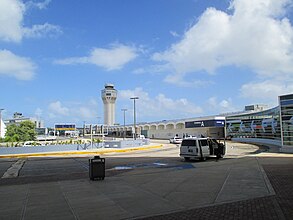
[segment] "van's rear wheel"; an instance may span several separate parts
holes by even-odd
[[[190,157],[184,157],[185,161],[190,161]]]
[[[200,160],[203,161],[207,160],[206,159],[206,157],[202,156],[201,156]]]

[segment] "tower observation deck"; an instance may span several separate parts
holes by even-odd
[[[117,90],[115,89],[113,84],[107,84],[109,83],[105,84],[105,88],[101,91],[101,95],[104,105],[104,124],[110,126],[115,124],[115,104],[117,97]]]

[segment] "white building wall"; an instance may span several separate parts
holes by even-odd
[[[1,128],[0,137],[3,138],[5,137],[6,130],[6,126],[3,121],[2,118],[0,124],[1,122]]]
[[[155,130],[148,130],[148,134],[149,138],[168,139],[175,137],[177,135],[182,138],[185,135],[190,135],[200,137],[201,135],[208,136],[207,130],[206,128],[198,129],[200,128],[195,129],[191,128],[183,128],[181,129],[173,129]]]

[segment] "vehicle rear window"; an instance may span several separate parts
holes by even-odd
[[[200,146],[208,146],[208,144],[207,140],[199,140]]]
[[[183,140],[181,146],[196,146],[196,140]]]

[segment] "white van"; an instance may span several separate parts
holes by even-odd
[[[186,138],[188,139],[183,139],[183,140],[180,147],[180,157],[182,157],[187,161],[191,159],[196,159],[205,160],[207,156],[208,157],[212,155],[214,155],[218,157],[216,158],[221,158],[224,156],[225,152],[225,144],[217,142],[215,139],[205,138]]]

